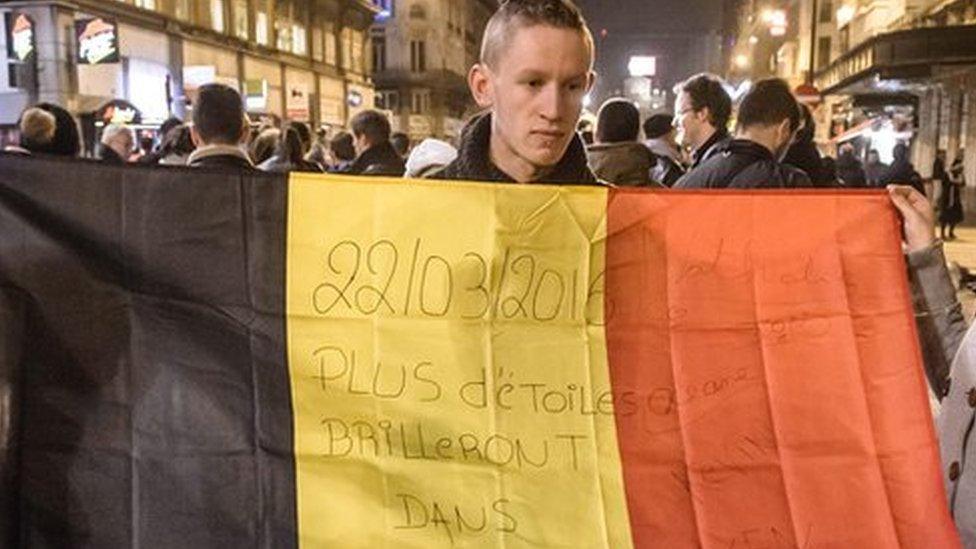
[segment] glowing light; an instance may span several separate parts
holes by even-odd
[[[848,24],[853,19],[856,14],[856,7],[850,4],[846,4],[837,9],[836,14],[837,23],[838,27],[842,27]]]
[[[656,75],[656,58],[652,56],[632,56],[629,61],[628,66],[629,74],[633,77],[652,77]]]
[[[745,69],[747,68],[752,64],[748,56],[744,54],[739,54],[735,56],[734,61],[735,66],[740,69]]]

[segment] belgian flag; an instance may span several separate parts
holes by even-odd
[[[304,175],[228,174],[202,170],[117,167],[77,161],[0,156],[0,544],[6,547],[132,547],[136,548],[439,547],[958,547],[947,507],[895,216],[883,193],[777,192],[663,193],[589,187],[429,182]]]

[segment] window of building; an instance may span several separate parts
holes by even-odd
[[[338,60],[337,53],[337,37],[334,22],[328,22],[323,25],[324,41],[324,55],[326,63],[334,66],[337,65]]]
[[[174,14],[177,19],[184,20],[190,20],[190,0],[176,0],[174,8]]]
[[[352,65],[351,67],[354,72],[363,73],[365,72],[365,63],[366,59],[365,54],[365,33],[361,31],[353,31],[351,41],[352,50],[351,54],[352,58]]]
[[[384,109],[396,112],[400,109],[399,98],[400,100],[399,92],[394,90],[395,91],[381,91],[377,92],[375,102],[377,108]]]
[[[834,12],[833,0],[820,0],[819,11],[819,15],[818,19],[819,23],[829,23],[832,21]]]
[[[427,12],[426,8],[423,4],[419,3],[415,3],[410,7],[409,14],[409,18],[423,20],[427,18]]]
[[[817,58],[817,69],[821,69],[829,65],[831,58],[831,37],[820,37],[818,41],[816,54]]]
[[[342,64],[341,63],[342,68],[348,69],[352,69],[352,29],[348,27],[343,27],[340,33]]]
[[[135,5],[138,7],[150,10],[155,10],[156,6],[155,0],[135,0]]]
[[[322,29],[318,26],[313,26],[311,42],[312,46],[312,56],[314,60],[320,62],[324,60],[324,34]]]
[[[255,14],[255,40],[258,44],[267,46],[269,43],[269,22],[267,13],[260,11]]]
[[[225,32],[224,7],[224,0],[211,0],[211,21],[213,29],[219,32]]]
[[[387,67],[386,54],[386,38],[383,36],[374,36],[372,40],[372,71],[379,72],[385,71]]]
[[[428,91],[413,91],[411,98],[411,113],[417,115],[429,112],[430,95]]]
[[[411,72],[426,72],[426,45],[425,41],[411,41]]]
[[[235,36],[244,40],[249,40],[249,21],[248,4],[247,0],[235,0],[233,7],[234,11],[233,15],[234,23],[234,32]]]
[[[307,55],[308,51],[307,46],[307,35],[305,27],[302,25],[296,23],[292,25],[291,33],[292,31],[292,49],[291,51],[297,55]]]
[[[379,19],[393,17],[395,14],[395,0],[373,0],[373,4],[381,11],[377,15]]]

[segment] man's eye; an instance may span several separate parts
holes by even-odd
[[[542,87],[542,81],[538,80],[527,81],[527,85],[532,88],[538,88]]]

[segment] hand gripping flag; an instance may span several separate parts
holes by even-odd
[[[883,193],[793,192],[665,193],[582,187],[519,186],[302,175],[233,175],[185,169],[152,169],[0,156],[0,544],[7,547],[417,547],[718,548],[959,547],[947,508],[895,216]]]

